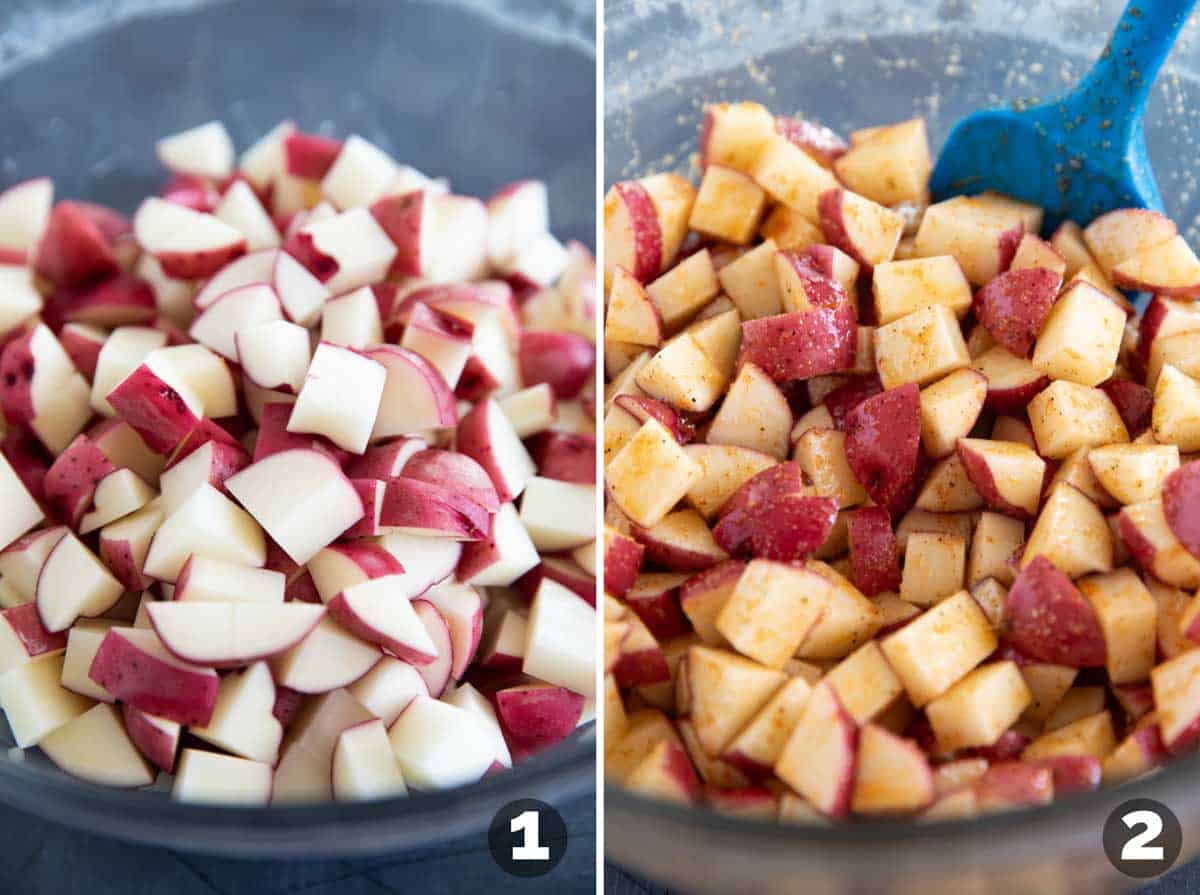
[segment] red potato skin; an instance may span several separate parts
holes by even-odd
[[[729,586],[730,582],[735,581],[743,574],[747,565],[746,561],[731,559],[722,562],[695,575],[683,582],[679,591],[680,601],[682,605],[693,599],[712,590]]]
[[[44,478],[49,466],[50,462],[40,443],[20,429],[12,429],[0,443],[0,451],[9,462],[31,495],[37,500],[44,500]]]
[[[123,271],[101,281],[81,286],[62,286],[48,298],[45,317],[55,321],[89,323],[104,326],[132,325],[149,323],[157,314],[155,295],[151,286],[140,278]]]
[[[840,284],[827,273],[828,263],[825,270],[821,269],[811,251],[813,247],[802,252],[787,250],[781,252],[790,265],[794,273],[802,281],[806,300],[812,305],[818,307],[836,308],[849,301],[845,291]]]
[[[998,271],[1003,272],[1008,271],[1018,249],[1025,232],[1023,223],[1018,223],[1008,230],[1003,232],[999,235],[997,244],[998,262]]]
[[[1020,651],[1039,661],[1079,668],[1086,667],[1103,667],[1106,659],[1106,647],[1103,632],[1093,609],[1069,578],[1044,556],[1037,556],[1018,575],[1007,595],[1003,612],[1009,639]]]
[[[1145,571],[1153,571],[1156,554],[1156,548],[1142,533],[1135,523],[1131,520],[1123,508],[1117,515],[1118,523],[1118,533],[1125,548],[1130,555]]]
[[[463,454],[441,449],[427,449],[412,455],[403,468],[403,477],[415,479],[444,488],[449,488],[479,504],[490,513],[499,511],[500,503],[495,488],[486,472],[475,460]]]
[[[207,481],[217,489],[225,492],[224,484],[227,479],[250,464],[252,460],[240,444],[214,440],[212,457]],[[193,450],[203,446],[202,442],[185,453],[182,448],[167,467],[169,469],[191,454]],[[191,440],[183,448],[191,448]]]
[[[36,369],[36,361],[31,349],[33,331],[29,331],[9,341],[0,353],[0,407],[9,423],[18,426],[28,426],[35,417],[31,388]]]
[[[206,726],[210,721],[217,694],[219,678],[209,675],[199,675],[144,654],[129,641],[114,631],[110,631],[103,640],[89,671],[89,678],[112,693],[117,699],[148,713],[176,721],[187,726]]]
[[[59,333],[59,341],[75,368],[90,381],[94,378],[99,355],[103,345],[103,341],[90,338],[72,329],[63,328]]]
[[[500,724],[515,761],[519,761],[563,740],[576,728],[584,703],[584,697],[562,687],[510,688],[497,691],[493,698]]]
[[[838,511],[837,499],[790,494],[774,496],[761,506],[725,512],[713,530],[714,538],[720,546],[732,555],[761,558],[786,562],[806,559],[825,543],[836,522]]]
[[[1018,357],[1028,357],[1057,297],[1062,278],[1055,272],[1040,267],[1002,272],[981,288],[974,296],[974,309],[977,318],[999,344]]]
[[[633,585],[642,564],[645,548],[633,538],[618,532],[611,532],[608,537],[608,542],[603,561],[603,579],[605,592],[616,597],[623,597]]]
[[[99,543],[99,552],[100,558],[127,591],[137,591],[146,589],[152,583],[152,579],[144,575],[132,552],[129,542],[124,540],[111,540],[101,537]]]
[[[1117,701],[1129,716],[1131,720],[1136,721],[1154,709],[1153,688],[1148,684],[1126,684],[1113,687],[1113,692]]]
[[[108,235],[84,203],[64,201],[54,206],[35,254],[35,270],[42,276],[60,286],[83,285],[120,272],[120,266],[112,246],[112,237]]]
[[[839,135],[829,128],[811,121],[795,117],[778,116],[775,120],[775,131],[803,150],[825,167],[829,167],[850,149],[849,144]]]
[[[180,174],[171,178],[160,192],[161,198],[202,213],[212,213],[219,201],[219,194],[204,178],[194,175]]]
[[[862,593],[870,597],[882,591],[898,591],[901,580],[898,546],[887,510],[882,507],[867,507],[850,512],[847,517],[847,526],[850,554],[855,584]]]
[[[372,446],[362,455],[349,455],[345,469],[347,475],[353,478],[373,478],[385,480],[399,476],[404,466],[400,462],[402,455],[409,453],[407,443],[413,439],[402,437],[384,444]]]
[[[625,181],[614,184],[613,188],[626,207],[634,241],[635,265],[631,272],[638,281],[644,284],[655,278],[664,266],[662,235],[657,209],[651,197],[642,184],[636,181]]]
[[[847,304],[834,308],[820,307],[745,321],[742,325],[742,340],[738,363],[750,362],[756,364],[774,381],[781,382],[842,371],[854,366],[857,335],[854,309]]]
[[[1175,536],[1189,553],[1200,558],[1200,461],[1191,461],[1173,471],[1163,482],[1162,493],[1163,511],[1169,526]]]
[[[761,510],[774,498],[785,495],[805,495],[804,475],[799,463],[792,461],[784,461],[761,471],[742,484],[728,499],[722,507],[719,514],[722,518],[730,513]]]
[[[1007,730],[991,745],[968,750],[971,756],[983,758],[993,764],[1009,761],[1014,761],[1019,758],[1020,754],[1031,741],[1030,737],[1023,733],[1013,730]]]
[[[873,500],[895,517],[907,510],[915,495],[919,465],[920,417],[920,391],[915,384],[910,383],[869,398],[856,406],[845,417],[845,450],[848,466]]]
[[[616,397],[614,403],[643,423],[648,419],[654,419],[666,427],[680,444],[690,443],[696,437],[696,426],[673,407],[657,399],[634,395],[624,394]]]
[[[361,352],[364,356],[381,363],[390,370],[391,363],[406,362],[415,369],[427,384],[436,401],[437,413],[436,423],[438,427],[448,427],[458,425],[458,414],[454,395],[437,369],[419,354],[396,345],[382,345]]]
[[[564,560],[566,568],[544,560],[520,578],[515,585],[527,604],[531,604],[533,599],[542,580],[547,578],[560,584],[575,593],[594,607],[596,582],[582,567],[570,560]],[[465,555],[473,544],[468,544],[463,546]]]
[[[317,279],[323,283],[334,277],[340,268],[338,261],[333,257],[324,253],[317,249],[311,234],[298,231],[288,237],[283,247],[285,251],[299,262]]]
[[[362,538],[375,536],[381,534],[381,529],[376,508],[381,500],[379,494],[385,490],[387,483],[376,479],[350,479],[352,485],[360,497],[363,508],[363,516],[341,535],[346,538]]]
[[[523,386],[529,387],[543,383],[549,383],[557,400],[572,400],[592,378],[596,357],[595,348],[589,340],[576,333],[552,331],[527,331],[520,334],[518,360]]]
[[[377,544],[369,542],[356,541],[331,544],[328,549],[340,553],[350,559],[370,580],[391,575],[401,574],[405,571],[403,566],[393,555]]]
[[[1096,757],[1089,755],[1063,755],[1031,762],[1036,767],[1045,768],[1051,771],[1055,797],[1098,789],[1101,781],[1101,763]]]
[[[618,686],[623,688],[660,683],[671,679],[671,673],[661,649],[656,647],[632,652],[621,652],[611,671]]]
[[[177,279],[198,279],[212,276],[229,263],[246,252],[246,241],[243,239],[218,249],[194,252],[164,252],[156,256],[166,276]]]
[[[29,603],[5,610],[1,613],[21,643],[28,656],[34,657],[53,650],[65,649],[68,631],[50,632],[44,628],[35,603]]]
[[[264,406],[261,419],[252,462],[257,462],[274,454],[295,449],[308,449],[315,448],[333,456],[340,462],[344,453],[321,435],[289,432],[286,427],[294,405],[281,403],[270,403]]]
[[[454,395],[457,399],[470,402],[475,402],[483,399],[501,387],[502,383],[493,374],[482,360],[477,355],[472,355],[467,358],[462,372],[454,390]]]
[[[397,248],[397,253],[389,270],[389,276],[420,276],[422,261],[420,253],[421,235],[427,198],[424,191],[415,191],[405,194],[385,197],[376,201],[369,209],[372,215]]]
[[[426,304],[432,307],[458,305],[463,303],[484,304],[495,308],[503,314],[505,324],[510,332],[517,333],[520,328],[519,311],[510,286],[502,281],[491,280],[481,283],[443,283],[424,286],[405,293],[399,304],[395,304],[396,296],[393,292],[385,313],[384,305],[380,305],[381,319],[390,324],[406,325],[412,310],[418,304]],[[382,288],[388,284],[383,284],[376,288]],[[376,292],[378,302],[380,293]]]
[[[142,364],[108,394],[108,400],[116,411],[142,438],[150,449],[161,454],[169,454],[200,424],[201,418],[192,413],[178,392],[152,372],[146,365]]]
[[[1025,508],[1016,506],[1001,498],[995,485],[991,468],[980,454],[958,445],[956,452],[971,483],[988,504],[990,508],[1006,515],[1025,520],[1030,519],[1031,515]],[[1045,461],[1046,465],[1043,477],[1043,491],[1047,490],[1058,467],[1054,461]]]
[[[512,501],[516,495],[509,489],[493,451],[488,425],[488,403],[480,402],[460,420],[458,425],[456,446],[458,450],[472,458],[486,470],[496,488],[497,496],[502,503]]]
[[[57,518],[75,528],[91,505],[97,484],[116,469],[99,448],[84,435],[79,435],[59,456],[47,471],[44,481],[45,499]]]
[[[1138,325],[1138,339],[1135,354],[1144,367],[1149,362],[1154,340],[1165,319],[1171,314],[1171,306],[1167,301],[1167,297],[1155,295],[1147,305]]]
[[[991,766],[974,784],[974,789],[981,801],[989,807],[1012,807],[1047,804],[1054,798],[1053,773],[1048,769],[1017,761],[1005,761]]]
[[[144,757],[165,773],[173,773],[178,745],[179,737],[169,735],[147,718],[146,713],[126,703],[121,709],[126,731],[131,740]]]
[[[533,436],[524,442],[537,467],[539,476],[572,483],[594,485],[596,481],[596,446],[595,437],[589,434],[546,431]]]
[[[990,381],[985,402],[985,409],[1000,415],[1018,415],[1024,413],[1030,401],[1050,384],[1049,376],[1040,375],[1036,378],[1012,387],[993,387]]]
[[[321,600],[310,574],[305,571],[300,575],[288,582],[285,588],[285,602],[295,601],[319,604]]]
[[[657,535],[650,530],[633,523],[631,527],[631,534],[645,547],[645,562],[649,567],[683,573],[703,571],[719,561],[719,556],[709,552],[690,550],[672,540]]]
[[[1135,381],[1110,379],[1098,387],[1108,395],[1116,408],[1131,437],[1135,438],[1150,428],[1154,403],[1153,392],[1145,386]]]
[[[818,213],[820,226],[829,244],[841,250],[858,262],[863,273],[868,275],[873,272],[874,265],[862,256],[850,235],[845,227],[842,208],[845,192],[841,187],[824,191],[818,198]]]
[[[364,623],[349,605],[344,594],[339,593],[326,604],[328,613],[336,622],[352,634],[362,640],[382,647],[403,661],[419,666],[428,665],[436,660],[437,654],[432,655],[413,648],[409,645],[388,636]]]
[[[286,687],[276,685],[276,695],[272,711],[273,715],[286,729],[299,712],[307,698],[307,695]]]
[[[658,641],[662,642],[686,633],[690,630],[690,625],[682,613],[680,606],[679,587],[639,593],[633,590],[626,594],[625,602],[637,615]]]
[[[290,134],[284,139],[283,144],[286,172],[292,176],[312,180],[322,180],[342,150],[342,142],[332,138],[297,131]]]
[[[436,606],[424,599],[414,599],[412,604],[438,649],[437,658],[428,664],[418,667],[432,698],[440,698],[451,680],[451,673],[453,665],[452,642],[448,623]]]
[[[884,391],[877,373],[869,376],[858,376],[833,390],[826,396],[823,402],[833,419],[835,428],[844,431],[846,417],[850,411],[866,400]]]
[[[429,528],[432,520],[441,531],[452,532],[469,540],[485,538],[490,527],[490,514],[481,506],[469,498],[448,489],[417,480],[401,477],[388,482],[380,517],[380,524],[386,526]]]

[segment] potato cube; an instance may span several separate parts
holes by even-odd
[[[965,576],[966,556],[966,544],[964,538],[956,535],[933,532],[915,532],[909,537],[906,548],[900,594],[902,599],[919,606],[930,606],[962,590]]]
[[[1029,663],[1021,666],[1022,675],[1032,695],[1032,701],[1023,714],[1024,718],[1036,724],[1042,724],[1052,715],[1072,685],[1078,673],[1076,668],[1048,663]]]
[[[641,369],[635,378],[638,386],[649,396],[662,401],[680,410],[690,412],[704,412],[710,409],[723,394],[727,381],[723,373],[702,350],[691,334],[684,332],[667,342]]]
[[[956,316],[951,309],[943,305],[936,305],[917,310],[875,330],[875,351],[879,374],[884,387],[888,389],[911,382],[923,385],[941,378],[956,370],[969,365],[970,359]]]
[[[1054,379],[1064,379],[1086,386],[1096,386],[1111,376],[1116,364],[1126,321],[1125,313],[1100,291],[1085,283],[1077,283],[1069,288],[1055,303],[1038,336],[1032,360],[1035,367]]]
[[[709,251],[704,249],[688,257],[646,286],[646,292],[659,314],[664,328],[669,332],[677,331],[693,317],[721,291]]]
[[[804,567],[825,581],[825,610],[796,652],[798,658],[816,660],[840,659],[871,638],[882,625],[881,615],[873,602],[862,594],[846,577],[833,567],[822,562],[811,560]]]
[[[971,543],[967,569],[967,586],[973,587],[984,579],[991,578],[1006,586],[1011,586],[1016,575],[1008,561],[1024,541],[1025,530],[1022,521],[999,513],[985,512],[980,515]]]
[[[886,262],[878,265],[874,271],[872,287],[878,325],[885,325],[923,308],[936,305],[946,305],[960,318],[971,308],[972,294],[970,286],[957,261],[949,255]]]
[[[793,729],[799,720],[813,688],[803,677],[793,677],[781,686],[767,703],[729,744],[723,754],[726,760],[738,767],[748,768],[760,775],[769,773],[778,759]]]
[[[1034,397],[1028,405],[1029,418],[1040,454],[1051,459],[1063,459],[1081,448],[1128,442],[1129,434],[1114,404],[1103,391],[1066,380],[1056,380]]]
[[[1059,729],[1043,734],[1027,746],[1020,755],[1024,762],[1066,756],[1090,756],[1102,761],[1115,748],[1116,742],[1110,712],[1103,711],[1080,719]]]
[[[782,299],[775,269],[776,243],[769,239],[719,270],[717,275],[720,285],[736,307],[742,319],[747,320],[780,314],[783,310]]]
[[[1078,582],[1079,589],[1092,605],[1103,631],[1106,645],[1106,666],[1110,680],[1115,685],[1147,680],[1155,661],[1157,604],[1136,573],[1127,567],[1105,574],[1087,576]]]
[[[990,746],[1015,722],[1032,701],[1032,695],[1016,664],[1011,661],[993,662],[977,668],[924,708],[937,737],[939,747],[948,752],[966,748]]]
[[[1159,442],[1176,444],[1180,451],[1187,453],[1200,451],[1200,382],[1169,364],[1164,366],[1155,387],[1155,397],[1152,422],[1154,436]]]
[[[689,650],[685,660],[691,699],[691,718],[704,749],[712,756],[720,755],[734,736],[758,713],[788,677],[780,670],[770,669],[729,651],[694,645]]]
[[[1113,566],[1113,539],[1110,527],[1096,504],[1071,485],[1063,483],[1055,486],[1047,498],[1022,554],[1021,567],[1025,568],[1036,556],[1043,555],[1066,575],[1074,579],[1091,572],[1108,572]]]
[[[760,230],[760,234],[766,241],[772,241],[779,250],[789,250],[801,251],[810,246],[826,244],[826,240],[822,229],[802,214],[784,205],[777,205],[767,216]]]
[[[921,708],[946,691],[975,667],[997,647],[998,640],[985,615],[970,594],[963,591],[935,605],[920,616],[883,640],[881,647],[890,664],[901,680],[914,707]]]
[[[877,642],[873,640],[864,644],[828,672],[825,679],[835,690],[844,707],[858,725],[864,724],[875,719],[897,700],[904,691],[903,685],[885,658]]]
[[[700,473],[689,488],[686,497],[687,502],[709,521],[713,520],[723,505],[741,485],[760,472],[776,464],[776,459],[764,453],[735,445],[689,444],[684,447],[684,454],[699,467]]]
[[[787,456],[793,420],[788,402],[774,381],[755,365],[747,362],[743,364],[710,425],[706,441],[710,444],[737,445],[768,454],[782,460]]]
[[[1000,273],[1001,256],[1000,243],[1001,235],[1024,225],[1023,214],[1015,209],[1000,207],[980,196],[972,197],[959,196],[930,206],[926,209],[915,238],[914,249],[916,257],[951,255],[957,260],[968,280],[975,286],[981,286]]]
[[[924,120],[920,117],[879,128],[867,140],[855,143],[851,149],[834,162],[834,169],[841,181],[849,188],[882,205],[894,205],[901,202],[926,202],[927,184],[932,165]]]
[[[921,441],[926,453],[933,458],[941,458],[954,453],[958,439],[968,436],[983,409],[988,389],[988,379],[981,373],[969,367],[956,371],[922,390],[920,398]]]
[[[817,496],[836,498],[840,508],[855,506],[865,502],[867,498],[866,491],[850,469],[845,453],[845,432],[833,429],[808,429],[798,440],[792,454],[793,459],[800,464],[805,475],[812,483]]]
[[[765,207],[766,197],[764,190],[747,175],[732,168],[710,164],[705,171],[689,219],[689,229],[723,241],[736,244],[747,244],[754,235]]]
[[[839,187],[836,177],[783,135],[774,135],[766,144],[754,165],[751,173],[757,183],[776,201],[802,214],[814,224],[819,223],[817,204],[820,193]]]
[[[715,627],[738,651],[770,668],[781,668],[793,655],[825,611],[830,601],[830,586],[822,577],[809,569],[767,560],[753,560],[746,568],[729,598],[716,618]]]
[[[606,478],[610,495],[625,515],[643,527],[655,526],[681,500],[701,474],[701,468],[690,459],[673,435],[659,422],[650,418],[609,463],[606,470]]]

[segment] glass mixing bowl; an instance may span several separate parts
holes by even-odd
[[[332,135],[360,134],[429,174],[450,177],[457,191],[483,196],[514,179],[531,176],[547,180],[556,234],[594,245],[595,92],[592,5],[578,2],[410,2],[406,0],[248,0],[242,3],[195,0],[9,0],[0,6],[0,95],[4,97],[0,147],[0,185],[39,175],[54,176],[59,196],[92,199],[131,213],[141,197],[158,190],[167,178],[153,154],[156,138],[214,118],[223,119],[241,148],[284,118]],[[595,735],[590,724],[558,747],[509,771],[457,790],[367,804],[330,804],[264,809],[189,806],[170,802],[163,793],[118,791],[83,783],[58,771],[34,749],[17,762],[0,757],[0,799],[16,807],[95,832],[180,849],[227,855],[321,857],[392,851],[440,842],[483,828],[502,805],[525,796],[561,804],[593,788]],[[13,745],[6,724],[0,720],[0,745]]]
[[[924,115],[935,150],[958,118],[982,106],[1013,99],[1051,96],[1073,83],[1101,50],[1123,6],[1123,0],[941,0],[937,2],[873,2],[869,0],[768,0],[751,3],[721,0],[609,0],[606,6],[605,184],[657,170],[691,171],[703,105],[711,101],[757,100],[779,113],[808,116],[840,131]],[[1102,852],[1101,831],[1111,809],[1131,797],[1148,796],[1168,805],[1181,821],[1184,837],[1180,862],[1200,852],[1200,757],[1192,756],[1132,784],[1063,800],[1051,806],[955,823],[873,822],[840,827],[776,826],[648,801],[618,788],[606,787],[606,849],[609,859],[649,878],[693,892],[914,893],[1093,893],[1130,887],[1135,881],[1118,875]],[[1193,18],[1159,79],[1146,112],[1146,139],[1168,212],[1195,245],[1200,196],[1196,147],[1200,101],[1200,30]]]

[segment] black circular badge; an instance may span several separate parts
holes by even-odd
[[[1103,831],[1103,846],[1109,860],[1121,873],[1134,878],[1148,878],[1167,872],[1179,857],[1182,843],[1182,831],[1178,819],[1166,805],[1150,799],[1138,798],[1121,803],[1107,818]]]
[[[507,804],[497,812],[489,828],[489,846],[495,862],[507,873],[520,877],[534,877],[544,875],[558,865],[566,851],[568,836],[566,826],[561,815],[550,805],[534,799],[522,799]]]

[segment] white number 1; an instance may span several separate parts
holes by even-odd
[[[1126,814],[1121,818],[1125,825],[1132,830],[1140,826],[1143,830],[1131,838],[1122,849],[1121,856],[1122,860],[1135,861],[1161,861],[1165,855],[1162,847],[1147,845],[1162,833],[1163,823],[1158,814],[1150,810],[1135,810]]]
[[[512,860],[517,861],[546,861],[550,859],[550,848],[539,844],[539,834],[540,816],[536,810],[527,810],[513,818],[510,824],[510,831],[514,833],[519,832],[524,832],[522,844],[512,848]]]

